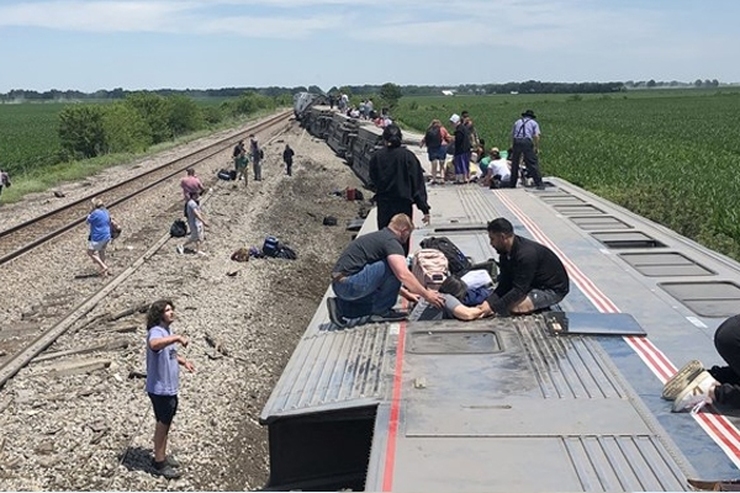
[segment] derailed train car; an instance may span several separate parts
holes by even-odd
[[[714,330],[726,317],[740,312],[740,264],[558,178],[548,178],[546,190],[488,190],[474,185],[431,187],[432,223],[413,232],[412,246],[429,236],[448,236],[476,263],[496,255],[488,244],[485,223],[501,215],[514,223],[516,233],[547,245],[560,256],[571,278],[571,292],[561,304],[562,312],[510,318],[493,318],[470,322],[443,320],[363,325],[339,330],[330,324],[324,303],[320,305],[262,412],[261,422],[268,427],[271,475],[266,489],[402,491],[688,491],[690,477],[712,480],[702,484],[720,488],[717,481],[737,477],[740,464],[740,418],[710,408],[696,414],[671,414],[671,403],[661,399],[662,384],[688,359],[697,358],[708,364],[717,359],[710,339]],[[359,178],[366,182],[369,157],[381,143],[381,129],[334,114],[329,108],[312,107],[303,121],[311,133],[332,140]],[[360,234],[374,230],[373,213]]]

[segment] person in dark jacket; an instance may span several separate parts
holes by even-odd
[[[513,314],[526,314],[547,308],[561,301],[569,291],[569,279],[565,267],[554,252],[542,244],[514,234],[512,225],[506,218],[497,218],[490,222],[487,227],[491,246],[498,252],[500,273],[497,287],[488,299],[479,306],[483,311],[483,317],[495,314],[506,316]]]
[[[374,199],[377,204],[377,224],[378,230],[385,228],[394,215],[401,213],[413,218],[413,204],[423,213],[423,224],[428,224],[430,220],[430,207],[427,200],[427,194],[423,171],[420,162],[414,153],[402,145],[402,134],[400,128],[393,123],[384,128],[383,135],[385,147],[375,152],[369,161],[369,175],[372,189],[375,193]]]
[[[471,144],[469,128],[458,114],[453,114],[450,118],[450,122],[455,125],[454,136],[454,149],[453,162],[455,170],[455,184],[466,183],[469,179],[470,174]]]
[[[283,154],[283,160],[286,166],[286,173],[288,176],[292,176],[292,168],[294,152],[290,146],[286,144]]]

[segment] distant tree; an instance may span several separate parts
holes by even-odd
[[[351,97],[354,93],[353,88],[349,86],[342,86],[338,89],[338,93],[345,94],[349,97]],[[359,93],[364,93],[361,91],[356,91]]]
[[[200,108],[197,103],[188,97],[180,95],[175,95],[167,97],[167,110],[168,108],[167,122],[171,132],[174,136],[186,134],[203,128],[204,124],[203,115]]]
[[[138,111],[123,102],[117,102],[102,106],[104,110],[102,125],[104,133],[104,151],[109,153],[132,152],[144,151],[153,142],[150,129],[146,121]]]
[[[68,159],[89,158],[97,156],[105,152],[105,133],[103,121],[103,108],[99,105],[80,105],[78,106],[69,106],[63,109],[59,117],[58,134],[60,138],[61,146]]]
[[[719,81],[717,79],[713,79],[711,82],[711,86],[717,88],[715,87],[719,87]]]
[[[318,94],[324,94],[323,90],[318,86],[314,85],[312,85],[308,87],[308,92]]]
[[[694,86],[698,88],[702,87],[703,83],[704,82],[700,79],[696,79],[695,83],[694,81]]]
[[[379,94],[381,98],[386,104],[391,109],[397,106],[398,102],[402,96],[401,87],[393,83],[389,82],[382,85],[380,89]]]
[[[139,92],[128,95],[125,102],[140,113],[149,126],[152,139],[154,144],[166,141],[172,137],[172,131],[168,123],[170,109],[167,100],[162,96],[149,92]]]
[[[654,79],[650,79],[647,83],[647,87],[649,88],[653,88],[656,87],[656,81]]]

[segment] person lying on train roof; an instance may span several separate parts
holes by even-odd
[[[499,274],[498,283],[492,295],[478,307],[482,310],[482,316],[498,315],[507,316],[513,314],[526,314],[545,309],[561,301],[569,291],[569,278],[563,264],[554,252],[542,244],[514,234],[512,225],[507,219],[500,217],[488,223],[487,228],[490,244],[499,254]]]
[[[393,216],[388,226],[378,231],[359,236],[347,246],[334,267],[332,273],[332,287],[337,298],[327,297],[327,305],[330,318],[335,325],[343,327],[349,324],[356,325],[364,321],[375,322],[397,321],[405,319],[408,314],[394,309],[402,283],[412,293],[419,295],[431,304],[441,308],[445,301],[440,294],[423,286],[409,270],[406,261],[404,246],[414,229],[413,222],[408,215],[401,213]]]
[[[693,360],[686,364],[672,377],[666,383],[661,394],[664,399],[673,400],[672,412],[697,412],[708,404],[717,404],[722,407],[732,408],[736,409],[740,408],[740,315],[735,315],[722,322],[715,332],[714,337],[714,344],[717,351],[726,364],[725,366],[714,366],[710,369],[706,370],[699,360]]]
[[[440,308],[423,302],[418,304],[410,315],[410,319],[416,321],[451,319],[456,319],[464,321],[471,321],[483,317],[483,311],[480,307],[480,301],[475,300],[482,294],[484,297],[493,290],[489,287],[483,287],[470,290],[465,282],[460,278],[454,275],[449,275],[439,288],[439,292],[444,299],[444,306]]]

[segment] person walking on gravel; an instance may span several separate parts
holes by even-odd
[[[287,143],[283,153],[283,159],[286,166],[286,173],[288,176],[292,176],[292,168],[294,153],[293,149]]]
[[[91,202],[92,206],[92,210],[87,219],[90,229],[88,240],[88,244],[87,253],[100,270],[100,275],[104,277],[109,275],[108,268],[105,262],[105,254],[106,248],[111,239],[111,218],[102,200],[98,198],[93,198]]]
[[[175,307],[171,300],[158,300],[151,305],[147,314],[147,341],[146,362],[147,368],[146,389],[152,403],[156,422],[153,440],[154,446],[153,468],[155,473],[168,479],[175,479],[181,477],[181,472],[177,470],[180,464],[173,458],[166,455],[167,441],[170,428],[178,407],[179,373],[179,365],[191,372],[195,371],[193,364],[177,353],[177,343],[184,348],[188,346],[189,341],[187,337],[173,333],[171,327],[175,317]]]
[[[192,245],[197,254],[204,255],[206,253],[200,250],[200,245],[204,238],[204,227],[208,225],[203,216],[202,210],[199,204],[199,200],[200,193],[191,191],[190,198],[185,207],[186,215],[189,229],[191,233],[188,239],[184,244],[177,247],[178,253],[182,254]]]

